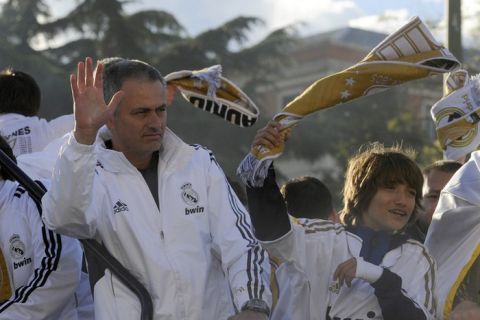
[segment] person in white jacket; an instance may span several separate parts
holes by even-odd
[[[37,83],[33,77],[26,73],[15,69],[5,69],[0,72],[0,134],[10,145],[16,157],[20,155],[40,151],[51,141],[60,137],[72,130],[74,122],[73,115],[64,115],[48,121],[37,116],[40,108],[41,98],[41,92]]]
[[[59,235],[46,228],[41,218],[42,212],[40,204],[35,202],[24,188],[10,179],[7,172],[2,168],[0,172],[0,320],[6,320],[19,319],[74,320],[79,319],[77,308],[78,297],[76,291],[80,281],[82,252],[79,242],[74,239]],[[0,148],[14,160],[14,156],[6,141],[0,138]]]
[[[43,198],[44,220],[47,226],[60,233],[80,238],[93,238],[104,244],[111,254],[145,285],[152,298],[154,306],[154,319],[268,319],[271,295],[265,281],[268,270],[268,257],[253,235],[248,215],[230,186],[211,152],[198,145],[191,146],[186,144],[166,127],[166,85],[159,71],[142,61],[117,58],[109,58],[98,64],[94,75],[92,59],[88,58],[79,64],[77,74],[70,77],[74,102],[75,128],[57,160],[51,188]],[[140,313],[140,305],[134,295],[107,269],[96,282],[94,289],[95,314],[98,319],[137,319]]]
[[[435,123],[439,142],[444,151],[444,159],[453,160],[470,158],[451,178],[440,193],[440,198],[434,212],[425,243],[438,265],[438,319],[463,320],[480,319],[480,194],[479,190],[480,180],[480,154],[477,150],[480,143],[480,122],[478,121],[480,108],[480,79],[478,74],[470,77],[466,70],[460,69],[449,74],[446,83],[445,96],[432,106],[431,114]]]
[[[421,170],[400,148],[385,148],[379,144],[374,144],[350,159],[343,193],[344,205],[342,212],[342,225],[330,221],[301,219],[298,224],[291,224],[286,208],[275,179],[273,165],[270,169],[262,187],[247,187],[249,210],[257,237],[270,254],[294,266],[291,270],[295,276],[307,279],[311,290],[299,290],[305,295],[302,301],[309,301],[309,310],[291,310],[292,314],[309,314],[309,319],[339,319],[432,320],[436,318],[435,275],[435,263],[421,243],[410,239],[402,233],[408,223],[413,222],[421,204],[423,178]],[[261,145],[271,148],[283,142],[279,122],[270,122],[265,129],[259,131],[252,145]]]
[[[438,290],[439,300],[438,309],[439,319],[465,320],[470,319],[480,319],[480,195],[478,188],[480,181],[480,152],[472,153],[470,160],[459,169],[443,189],[428,232],[425,244],[438,262]]]

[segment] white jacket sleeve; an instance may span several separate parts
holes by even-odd
[[[57,159],[52,177],[51,186],[48,191],[42,199],[42,204],[44,212],[43,219],[48,228],[62,234],[81,239],[86,238],[93,238],[96,230],[96,221],[95,206],[91,205],[93,203],[94,191],[93,183],[95,174],[96,159],[93,146],[79,144],[75,139],[72,133],[67,141],[61,148],[59,158]]]
[[[385,268],[380,278],[371,285],[375,290],[375,294],[379,302],[382,312],[383,318],[395,320],[410,319],[415,320],[419,319],[432,320],[436,319],[436,312],[435,308],[437,303],[435,290],[436,284],[436,267],[434,261],[425,248],[419,243],[410,240],[408,245],[402,248],[402,260],[405,267],[403,273],[408,273],[408,275],[402,277],[393,271]]]
[[[254,235],[251,226],[250,218],[245,208],[236,195],[214,157],[210,154],[208,177],[209,181],[208,190],[208,201],[211,214],[210,225],[212,232],[214,247],[221,259],[224,270],[228,276],[236,308],[240,309],[249,299],[261,299],[271,306],[271,293],[269,287],[269,275],[270,267],[267,253],[261,247]]]
[[[28,212],[27,228],[31,229],[32,241],[31,245],[34,249],[34,270],[25,286],[17,288],[11,298],[0,305],[0,320],[25,319],[76,319],[76,309],[74,295],[80,279],[81,271],[82,251],[78,240],[59,235],[47,229],[41,220],[36,205],[31,201],[31,208]]]

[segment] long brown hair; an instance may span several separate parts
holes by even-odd
[[[422,208],[421,204],[423,180],[423,176],[421,170],[408,154],[411,151],[404,151],[402,147],[398,145],[388,148],[379,143],[373,143],[366,146],[365,150],[361,150],[349,160],[345,180],[343,191],[343,200],[344,206],[341,213],[343,223],[349,226],[363,224],[362,217],[363,212],[367,209],[372,199],[379,188],[394,183],[405,183],[416,191],[415,202],[415,206],[408,223],[413,223],[416,219],[418,213]]]

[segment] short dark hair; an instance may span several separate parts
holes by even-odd
[[[0,150],[1,150],[10,158],[16,163],[17,163],[16,158],[13,153],[12,149],[5,139],[1,136],[0,137]],[[13,178],[4,167],[0,165],[0,178],[2,178],[8,180],[14,180]]]
[[[151,81],[159,81],[166,87],[166,83],[160,72],[154,67],[145,62],[138,60],[121,58],[119,57],[111,57],[98,61],[104,65],[103,80],[104,99],[107,104],[116,92],[120,90],[125,80],[130,79],[143,79]]]
[[[392,183],[404,183],[416,191],[415,200],[415,207],[407,225],[415,222],[416,218],[422,207],[421,203],[423,182],[423,174],[418,166],[401,146],[394,146],[390,148],[385,148],[381,143],[372,143],[349,160],[343,192],[343,200],[344,206],[341,213],[343,222],[349,226],[355,225],[363,223],[362,217],[363,213],[368,207],[372,199],[380,187],[389,185]]]
[[[435,170],[442,171],[440,172],[452,173],[456,172],[462,165],[462,163],[457,161],[451,160],[438,160],[424,168],[423,173],[426,177],[431,171]]]
[[[40,108],[41,96],[40,88],[34,78],[27,73],[9,68],[0,71],[0,114],[11,113],[17,113],[26,116],[33,116],[37,115]]]
[[[290,215],[296,218],[323,219],[328,220],[333,210],[332,197],[330,192],[326,185],[316,178],[309,176],[303,176],[299,177],[293,178],[282,186],[281,191],[285,200],[287,209]]]

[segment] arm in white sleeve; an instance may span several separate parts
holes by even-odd
[[[28,225],[32,234],[32,243],[26,244],[34,247],[34,271],[24,286],[17,288],[10,299],[0,304],[0,320],[23,319],[57,319],[76,314],[74,295],[80,279],[81,271],[82,251],[78,240],[61,236],[47,229],[41,220],[37,208],[29,209]]]
[[[62,147],[52,175],[51,187],[42,199],[42,204],[44,212],[43,219],[48,228],[60,233],[77,238],[93,238],[96,230],[96,218],[94,202],[94,185],[95,169],[97,161],[94,151],[94,145],[83,145],[78,143],[71,133],[70,137]]]
[[[355,278],[359,278],[362,279],[370,283],[372,283],[378,280],[381,276],[383,272],[383,268],[377,265],[370,263],[366,261],[363,258],[359,257],[356,260],[357,265]]]
[[[221,257],[223,268],[227,272],[236,308],[240,309],[248,300],[259,299],[264,301],[271,307],[271,293],[269,287],[269,273],[270,267],[267,253],[259,244],[253,233],[249,216],[246,210],[227,181],[225,176],[215,159],[211,156],[209,168],[209,181],[208,200],[213,215],[210,221],[214,245]]]
[[[378,300],[385,320],[401,320],[405,319],[418,320],[432,320],[436,319],[436,313],[435,276],[435,265],[433,260],[428,254],[424,248],[422,248],[423,252],[421,255],[407,252],[410,256],[409,264],[415,267],[411,269],[412,277],[405,279],[385,267],[379,279],[371,284],[375,290],[374,293]]]

